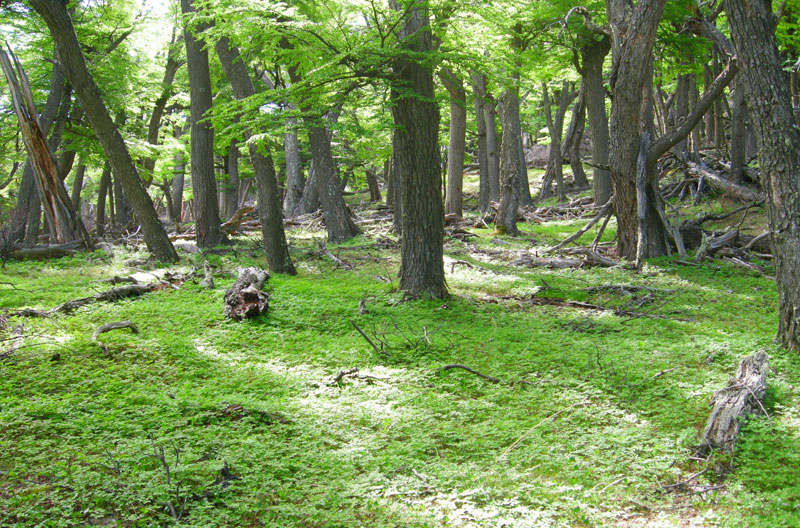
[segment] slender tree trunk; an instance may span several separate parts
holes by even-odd
[[[488,167],[487,136],[485,116],[486,79],[480,74],[473,72],[471,76],[473,89],[474,108],[476,123],[478,150],[479,180],[479,210],[484,214],[488,211],[490,198]]]
[[[71,201],[78,215],[81,215],[81,196],[86,168],[86,166],[83,158],[82,157],[75,172],[75,176],[72,184]]]
[[[298,214],[309,214],[319,210],[320,206],[318,189],[315,165],[312,160],[309,166],[308,175],[303,189],[303,193],[300,201],[298,205]]]
[[[294,217],[297,213],[298,206],[302,197],[304,184],[301,164],[297,131],[297,119],[293,118],[286,118],[286,131],[284,134],[284,148],[286,168],[286,191],[284,201],[284,210],[287,217]]]
[[[545,116],[550,135],[550,149],[547,169],[540,192],[539,200],[543,199],[551,194],[551,184],[554,179],[556,183],[558,200],[565,201],[566,197],[563,180],[563,162],[562,145],[563,123],[566,112],[571,101],[578,95],[578,91],[571,91],[568,83],[564,80],[562,87],[557,96],[557,106],[554,117],[551,109],[551,105],[546,83],[542,83]]]
[[[609,169],[605,168],[608,164],[609,140],[609,123],[606,112],[605,101],[605,90],[603,76],[603,66],[605,58],[610,50],[610,38],[605,35],[580,48],[580,53],[583,70],[582,74],[585,85],[586,111],[591,137],[593,166],[592,170],[594,203],[598,205],[606,203],[613,193]]]
[[[240,182],[239,177],[239,154],[238,143],[233,139],[229,145],[228,160],[228,180],[224,192],[225,208],[225,219],[229,218],[239,209],[239,186]]]
[[[745,131],[745,118],[746,114],[745,91],[744,81],[741,77],[736,80],[734,89],[731,95],[731,124],[730,133],[729,154],[731,165],[729,176],[731,180],[738,184],[742,183],[744,167],[746,160]]]
[[[122,182],[135,209],[147,246],[157,259],[164,261],[177,261],[178,257],[156,215],[151,199],[142,186],[137,173],[136,168],[118,131],[105,108],[99,91],[88,71],[70,19],[63,2],[59,0],[30,0],[30,5],[42,16],[49,28],[67,77],[74,88],[90,123],[105,153]]]
[[[779,322],[777,338],[781,345],[796,351],[800,350],[800,131],[795,125],[790,93],[782,69],[774,34],[775,22],[769,3],[762,0],[725,0],[725,7],[737,56],[740,61],[741,72],[747,91],[748,106],[759,144],[759,172],[768,197],[767,209],[775,258],[776,280],[779,296]]]
[[[581,80],[577,103],[573,106],[571,121],[566,134],[566,145],[567,155],[573,174],[574,181],[576,188],[585,188],[589,187],[589,183],[583,167],[581,156],[581,146],[584,134],[586,115],[585,92],[585,82]]]
[[[439,77],[450,95],[450,122],[447,165],[447,187],[445,205],[445,214],[452,214],[459,218],[463,216],[462,201],[464,159],[466,147],[466,93],[462,81],[449,69],[441,67]]]
[[[282,204],[273,162],[268,146],[251,141],[252,133],[249,128],[244,127],[244,136],[249,148],[250,157],[253,167],[258,199],[258,209],[267,260],[270,271],[278,273],[296,274],[288,251],[283,222]],[[230,46],[227,38],[223,37],[216,43],[216,50],[226,76],[231,84],[236,99],[243,100],[255,94],[254,87],[238,49]]]
[[[401,206],[401,247],[400,288],[410,294],[441,298],[447,295],[444,273],[443,256],[444,225],[439,173],[440,157],[438,142],[439,110],[435,101],[433,74],[429,66],[418,63],[401,53],[395,59],[393,67],[394,74],[392,90],[392,113],[396,127],[394,151],[397,157],[397,179],[402,181],[398,198]],[[399,34],[401,48],[412,54],[426,53],[432,49],[430,27],[427,4],[418,3],[408,11]],[[398,1],[391,0],[390,4],[396,11],[405,11]]]
[[[487,91],[484,106],[484,113],[486,133],[487,170],[489,187],[489,202],[497,202],[500,198],[500,182],[499,178],[500,168],[500,158],[499,154],[500,150],[497,137],[496,120],[495,121],[497,102]]]
[[[205,248],[228,242],[227,238],[221,230],[216,181],[214,171],[213,128],[207,117],[212,105],[212,96],[208,57],[204,44],[194,33],[200,33],[209,27],[205,22],[191,27],[184,27],[184,35],[190,91],[191,137],[191,171],[197,246]],[[194,13],[193,0],[181,0],[182,13],[186,16]]]
[[[97,238],[103,238],[105,234],[105,229],[106,217],[105,213],[107,196],[111,181],[111,170],[110,165],[107,161],[104,165],[98,187],[98,194],[96,212],[96,222],[95,229]]]

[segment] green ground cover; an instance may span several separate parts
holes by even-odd
[[[573,232],[585,220],[521,225],[524,236],[512,240],[478,228],[466,242],[448,237],[445,268],[452,297],[445,301],[405,300],[397,290],[398,249],[375,247],[376,233],[329,249],[355,269],[339,269],[316,249],[313,231],[290,231],[298,277],[273,276],[268,283],[271,299],[267,317],[236,323],[222,317],[222,295],[235,277],[236,266],[265,265],[253,239],[238,239],[235,251],[220,255],[183,254],[182,264],[168,270],[146,261],[134,250],[117,249],[113,257],[95,253],[43,262],[9,262],[0,272],[0,309],[43,308],[109,288],[102,278],[187,270],[207,259],[215,266],[216,287],[208,291],[192,281],[131,300],[85,306],[72,314],[40,319],[14,317],[2,322],[0,376],[0,526],[268,526],[273,527],[402,526],[722,526],[800,526],[800,358],[774,347],[777,296],[771,279],[718,262],[685,267],[668,258],[651,260],[640,274],[623,267],[557,271],[514,267],[512,257],[480,250],[521,251],[545,247]],[[713,391],[723,386],[740,358],[762,348],[771,355],[765,416],[747,421],[734,458],[691,459]],[[91,332],[105,322],[135,321],[141,332],[112,331],[91,342]],[[542,298],[587,302],[608,309],[588,310],[535,303]],[[693,483],[709,491],[661,488],[708,467]],[[461,369],[438,370],[455,362],[501,380],[495,384]],[[634,293],[591,288],[610,285],[643,286]],[[339,372],[354,368],[361,374],[333,381]],[[723,466],[735,469],[724,478],[714,470]],[[375,345],[377,351],[354,329],[357,325]]]

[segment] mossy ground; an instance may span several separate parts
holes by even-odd
[[[201,527],[476,526],[800,526],[800,358],[773,346],[777,298],[774,281],[721,263],[687,268],[667,258],[649,261],[641,274],[623,268],[558,271],[515,267],[508,261],[475,258],[469,247],[509,250],[549,245],[578,229],[583,220],[521,226],[523,236],[498,242],[488,229],[473,229],[477,240],[447,239],[445,268],[452,297],[444,301],[405,300],[397,290],[398,251],[372,248],[375,233],[329,249],[355,268],[343,271],[317,252],[310,231],[290,231],[299,276],[273,276],[268,284],[272,302],[267,317],[236,323],[222,317],[222,296],[238,265],[265,265],[255,241],[241,238],[227,255],[183,255],[182,271],[207,259],[216,267],[216,287],[209,291],[193,283],[120,302],[86,306],[75,313],[43,319],[10,319],[0,335],[0,353],[17,346],[0,364],[0,526],[193,526]],[[704,468],[705,462],[690,460],[714,390],[723,386],[741,357],[762,348],[771,355],[767,416],[746,423],[732,463],[735,471],[722,480],[709,470],[695,482],[720,487],[701,494],[683,489],[664,494],[662,488]],[[39,263],[10,261],[0,272],[0,309],[44,308],[109,287],[99,279],[161,269],[120,248],[112,258],[97,253]],[[637,317],[524,302],[537,296],[574,300],[647,314]],[[104,323],[128,319],[138,324],[140,334],[118,331],[99,336],[107,351],[89,339],[93,330]],[[612,283],[648,287],[635,295],[588,289]],[[501,380],[497,385],[462,370],[438,371],[438,367],[456,362]],[[333,380],[338,372],[355,367],[368,377]],[[353,322],[371,338],[379,353],[355,330]],[[223,464],[237,480],[221,477]],[[368,313],[357,313],[362,298]],[[12,332],[22,324],[21,340]]]

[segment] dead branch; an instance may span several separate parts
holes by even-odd
[[[711,186],[730,195],[745,201],[754,202],[763,202],[765,198],[763,193],[755,191],[743,186],[734,183],[715,173],[708,169],[703,167],[696,163],[687,162],[687,171],[692,175],[698,177],[703,177],[705,182]]]
[[[381,354],[385,353],[383,350],[378,348],[375,344],[359,327],[353,320],[350,320],[351,324],[359,333],[372,347],[377,353]]]
[[[555,251],[577,239],[586,232],[605,215],[607,214],[613,204],[614,196],[612,195],[609,199],[600,209],[595,217],[578,231],[564,239],[562,242],[546,250],[545,253],[551,253]]]
[[[486,375],[471,368],[467,366],[459,364],[449,364],[438,368],[437,371],[444,371],[454,369],[461,369],[476,375],[492,383],[500,383],[499,379]]]
[[[91,339],[95,343],[99,334],[108,332],[114,330],[128,328],[135,334],[139,333],[138,327],[130,321],[125,321],[113,322],[105,324],[97,328],[92,334]]]

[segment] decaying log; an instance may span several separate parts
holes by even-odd
[[[584,259],[549,257],[538,257],[528,254],[524,254],[518,259],[511,264],[515,266],[536,267],[546,267],[556,269],[561,269],[580,268],[597,266],[604,267],[612,267],[620,265],[620,263],[604,257],[586,248],[574,248],[586,257]]]
[[[10,251],[9,255],[12,259],[19,260],[47,260],[53,258],[58,258],[73,255],[77,253],[77,249],[63,247],[60,245],[52,246],[39,246],[27,248],[21,248]]]
[[[754,191],[744,186],[738,185],[711,171],[693,162],[687,162],[687,168],[688,173],[697,177],[702,177],[707,184],[730,195],[745,201],[758,202],[764,200],[764,194],[760,192]]]
[[[238,231],[243,221],[245,215],[254,211],[254,207],[242,207],[235,212],[231,217],[231,218],[221,225],[222,230],[227,234],[231,235]]]
[[[713,407],[702,436],[700,449],[706,451],[712,448],[720,449],[732,454],[734,446],[743,418],[749,414],[760,414],[764,412],[763,401],[766,389],[766,377],[769,369],[767,353],[760,351],[752,356],[747,356],[740,361],[736,375],[729,380],[727,387],[716,392],[712,403]]]
[[[214,289],[214,285],[213,274],[211,267],[208,261],[206,259],[203,263],[203,267],[204,279],[200,282],[200,286],[201,286],[207,289]]]
[[[269,279],[269,272],[255,267],[238,268],[238,278],[226,292],[224,296],[224,316],[238,320],[255,317],[262,314],[267,310],[269,295],[261,290],[264,282]]]

